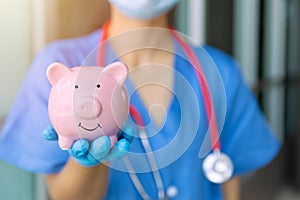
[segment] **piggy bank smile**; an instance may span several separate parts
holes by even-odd
[[[88,131],[94,131],[98,128],[101,128],[102,130],[102,127],[98,122],[97,125],[95,128],[87,128],[83,126],[81,122],[79,122],[78,127],[80,127],[85,130]]]

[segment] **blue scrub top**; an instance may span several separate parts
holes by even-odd
[[[6,120],[0,136],[0,158],[17,166],[36,173],[56,173],[60,171],[70,155],[59,148],[57,142],[46,141],[41,134],[44,128],[50,123],[47,107],[49,94],[51,87],[46,77],[46,69],[52,62],[60,62],[70,67],[79,66],[90,52],[98,45],[101,29],[87,36],[55,42],[49,45],[37,55],[21,88],[10,112]],[[194,72],[188,59],[176,53],[174,61],[174,69],[180,75],[175,79],[174,90],[175,95],[169,106],[164,126],[159,130],[150,124],[147,128],[147,133],[156,133],[149,139],[156,156],[165,188],[176,185],[179,194],[173,199],[222,199],[220,186],[212,183],[205,179],[201,170],[203,159],[198,159],[199,149],[203,142],[207,132],[207,122],[200,88]],[[225,89],[225,100],[222,106],[226,108],[224,123],[220,137],[223,152],[229,155],[235,167],[233,175],[238,175],[258,169],[269,163],[276,155],[280,147],[279,143],[271,131],[253,95],[245,85],[237,65],[231,57],[212,47],[207,46],[203,47],[192,47],[201,62],[201,53],[205,50],[215,63]],[[110,179],[106,199],[141,199],[130,179],[128,173],[124,172],[125,168],[121,161],[114,162],[110,171]],[[152,198],[157,199],[157,190],[153,176],[149,170],[149,166],[138,167],[137,163],[146,157],[138,157],[144,150],[139,139],[135,137],[128,157],[137,168],[140,173],[138,175],[146,191]],[[150,121],[147,111],[137,93],[132,93],[131,102],[141,113],[146,123]],[[186,95],[187,91],[193,91],[192,98]],[[133,88],[131,83],[127,82],[127,89]],[[216,105],[216,116],[218,116],[218,105]],[[193,98],[197,104],[191,103]],[[176,50],[181,51],[177,44]],[[203,61],[203,68],[207,67]],[[195,120],[197,125],[195,130]]]

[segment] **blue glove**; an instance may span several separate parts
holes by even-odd
[[[118,140],[111,150],[111,142],[109,136],[103,136],[96,139],[90,143],[85,139],[80,139],[74,142],[72,146],[68,151],[71,156],[80,164],[84,166],[91,167],[97,165],[102,162],[113,161],[121,158],[128,153],[131,143],[133,139],[133,129],[127,128],[123,131],[121,130],[118,134]],[[52,125],[50,125],[43,130],[43,135],[46,140],[58,140],[58,136],[55,130]]]

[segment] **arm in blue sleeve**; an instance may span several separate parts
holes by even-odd
[[[264,166],[271,162],[272,160],[277,154],[280,148],[279,140],[275,136],[268,124],[267,121],[258,104],[255,97],[246,85],[240,72],[237,63],[229,56],[219,51],[209,47],[207,50],[214,60],[223,78],[226,92],[227,106],[225,123],[220,138],[223,151],[229,155],[233,161],[235,168],[235,174],[243,173],[255,170]]]
[[[57,146],[56,142],[45,141],[42,135],[42,131],[49,122],[47,106],[50,89],[50,85],[46,77],[46,69],[49,64],[55,61],[64,61],[63,59],[55,56],[60,54],[57,46],[54,44],[47,47],[40,53],[36,56],[24,81],[20,89],[8,116],[7,115],[0,139],[0,158],[10,163],[33,172],[37,172],[50,173],[58,171],[65,164],[68,154],[60,150]]]

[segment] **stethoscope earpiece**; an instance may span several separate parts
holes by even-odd
[[[234,168],[231,159],[225,154],[219,151],[214,151],[211,153],[204,159],[202,167],[203,167],[203,172],[206,178],[210,181],[217,184],[221,184],[227,181],[232,177]]]

